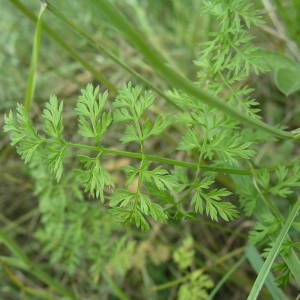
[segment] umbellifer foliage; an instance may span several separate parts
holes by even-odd
[[[103,271],[124,274],[132,262],[122,264],[120,257],[132,255],[137,248],[134,242],[127,240],[125,236],[117,241],[111,239],[112,232],[118,229],[116,221],[130,226],[134,225],[142,230],[148,230],[152,224],[171,222],[175,219],[194,218],[208,218],[212,221],[231,221],[242,213],[248,216],[254,215],[258,220],[249,237],[254,244],[273,242],[283,222],[279,209],[271,202],[283,198],[293,202],[295,189],[300,188],[300,167],[295,163],[292,168],[281,166],[271,169],[251,169],[241,175],[236,175],[242,167],[249,166],[261,141],[273,141],[272,137],[253,129],[246,129],[235,119],[177,90],[169,91],[168,95],[181,110],[173,111],[168,115],[157,113],[155,107],[156,99],[152,92],[129,82],[120,89],[110,105],[108,92],[100,92],[100,88],[89,83],[81,92],[74,110],[78,123],[78,133],[82,139],[83,143],[66,139],[64,134],[63,103],[53,95],[45,106],[42,116],[42,126],[35,126],[23,105],[18,104],[16,112],[10,112],[5,118],[5,131],[10,133],[11,141],[26,164],[30,166],[33,177],[37,179],[36,192],[39,196],[42,225],[36,236],[44,242],[46,251],[50,251],[52,262],[64,260],[70,274],[84,261],[89,266],[92,277],[96,282]],[[243,81],[252,72],[258,73],[265,70],[265,66],[257,61],[258,49],[251,43],[252,38],[247,31],[250,27],[261,22],[251,4],[243,0],[227,1],[208,1],[204,2],[204,11],[218,20],[219,28],[210,34],[210,39],[199,48],[200,55],[195,62],[199,70],[197,84],[203,86],[211,93],[219,97],[242,112],[254,118],[260,118],[258,104],[251,96],[252,89],[245,85]],[[196,269],[179,289],[179,299],[206,299],[213,284],[211,278]],[[171,157],[158,156],[148,152],[148,145],[175,131],[178,137],[177,144],[172,150]],[[181,271],[191,267],[194,259],[193,240],[187,238],[181,247],[175,251],[173,256]],[[279,283],[287,283],[290,275],[285,258],[298,246],[290,238],[281,251],[283,259],[277,267],[283,274]],[[111,154],[129,158],[128,164],[112,174],[106,167],[105,161]],[[235,193],[222,185],[225,173],[234,184]],[[118,143],[107,140],[111,132],[122,131]],[[173,159],[178,152],[186,161]],[[300,231],[297,222],[294,231]]]
[[[113,103],[113,113],[105,109],[105,104],[108,96],[107,92],[99,94],[99,87],[95,88],[90,84],[83,90],[75,109],[79,122],[79,134],[90,139],[93,145],[75,144],[65,140],[63,136],[63,120],[62,115],[63,103],[58,101],[56,97],[52,96],[46,105],[42,116],[44,121],[41,133],[34,127],[27,113],[22,105],[18,105],[17,114],[10,113],[5,119],[6,123],[5,130],[11,133],[12,143],[17,146],[18,152],[27,163],[36,164],[37,160],[49,170],[53,177],[58,183],[63,181],[64,168],[68,163],[68,153],[73,148],[83,149],[84,153],[78,152],[76,156],[78,161],[75,175],[78,179],[78,190],[81,186],[85,192],[98,199],[103,203],[108,203],[110,207],[109,211],[116,219],[126,223],[133,223],[144,230],[149,228],[149,217],[157,221],[166,222],[168,218],[168,211],[166,203],[161,203],[157,197],[151,197],[154,191],[162,191],[170,194],[175,191],[179,195],[184,189],[191,188],[191,202],[196,212],[207,215],[213,220],[220,218],[227,221],[232,219],[238,215],[235,205],[228,201],[224,201],[231,193],[224,188],[212,187],[214,180],[212,175],[199,176],[199,180],[191,185],[187,182],[179,183],[176,173],[172,173],[159,165],[155,166],[147,157],[145,150],[145,143],[153,136],[160,135],[168,126],[172,126],[171,118],[158,116],[154,121],[147,116],[146,111],[150,108],[155,99],[152,93],[148,91],[143,92],[141,87],[133,87],[131,83],[127,83],[120,91]],[[103,136],[113,123],[125,122],[124,131],[120,139],[121,143],[137,143],[140,149],[139,157],[140,161],[137,165],[127,165],[123,169],[126,179],[123,187],[117,187],[111,196],[105,198],[104,193],[106,187],[112,187],[119,184],[114,182],[102,163],[102,157],[111,152],[101,144]],[[193,142],[186,134],[180,142],[178,149],[183,150],[194,149]],[[236,153],[244,157],[245,148],[235,149]],[[200,144],[196,149],[205,153]],[[173,204],[177,199],[173,199],[168,204]],[[213,154],[208,157],[212,158]]]

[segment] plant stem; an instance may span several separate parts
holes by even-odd
[[[36,29],[34,37],[34,41],[33,46],[32,55],[29,72],[27,85],[24,103],[25,109],[29,112],[34,95],[36,83],[36,78],[38,61],[40,46],[41,34],[42,16],[47,6],[47,4],[43,3],[41,3],[41,5],[39,13],[37,18]]]
[[[70,147],[89,150],[92,151],[100,151],[104,153],[102,154],[107,154],[118,155],[132,158],[141,159],[143,158],[143,154],[146,160],[155,162],[159,162],[167,164],[174,165],[187,168],[197,169],[199,164],[195,163],[186,162],[168,158],[152,155],[144,154],[133,152],[126,151],[99,147],[86,145],[82,144],[72,143],[65,144]],[[201,169],[204,170],[213,172],[231,174],[248,175],[252,174],[250,170],[242,169],[235,169],[223,168],[207,166],[201,166]]]
[[[66,23],[74,32],[83,38],[94,48],[102,53],[116,63],[126,71],[135,77],[139,81],[143,83],[146,86],[150,88],[163,98],[168,101],[171,105],[175,106],[178,110],[182,111],[183,109],[180,107],[169,97],[162,91],[153,85],[153,84],[122,61],[110,51],[109,51],[107,47],[102,46],[93,38],[68,18],[52,4],[48,3],[47,9],[52,13],[59,19]]]
[[[196,101],[201,101],[224,112],[226,114],[244,123],[256,128],[272,134],[278,137],[283,138],[294,139],[294,134],[276,128],[236,110],[220,99],[197,87],[188,80],[179,74],[167,65],[165,60],[157,50],[145,40],[143,36],[140,34],[117,8],[107,0],[92,1],[96,7],[109,18],[111,24],[113,24],[125,37],[129,41],[141,52],[155,71],[169,83],[172,87],[182,91],[189,95]]]
[[[76,60],[87,70],[100,82],[108,88],[113,94],[117,94],[117,88],[105,77],[84,58],[71,48],[60,36],[42,21],[41,20],[42,27],[45,32],[60,46]],[[19,0],[8,0],[14,5],[25,15],[32,21],[35,22],[37,21],[37,17]]]

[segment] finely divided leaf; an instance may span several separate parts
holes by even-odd
[[[17,145],[17,150],[22,158],[27,163],[31,161],[34,155],[45,140],[38,134],[36,130],[33,126],[28,114],[23,105],[17,104],[17,112],[16,116],[11,112],[5,116],[5,120],[4,131],[10,133],[10,136],[12,145]]]
[[[169,175],[168,171],[159,166],[152,170],[147,170],[143,171],[142,175],[144,180],[150,182],[150,183],[154,183],[159,190],[167,190],[165,189],[172,190],[177,184],[175,176]]]
[[[87,156],[81,155],[80,159],[83,165],[83,170],[81,170],[82,183],[85,188],[85,191],[90,193],[93,196],[100,199],[104,203],[104,189],[106,185],[112,186],[114,185],[109,174],[103,167],[101,164],[100,158],[99,156],[92,158]]]
[[[132,209],[133,206],[136,199],[137,195],[135,192],[131,192],[127,190],[123,189],[117,189],[113,195],[111,200],[110,202],[110,206],[112,207],[116,207],[118,206],[123,208],[126,207],[130,209]]]
[[[46,161],[47,161],[48,167],[51,172],[55,177],[57,181],[58,182],[59,182],[63,174],[63,166],[65,157],[66,147],[64,144],[59,141],[55,140],[48,140],[44,149],[44,153]]]
[[[198,134],[197,134],[195,129],[193,128],[189,129],[188,128],[187,132],[182,138],[177,149],[180,150],[190,150],[195,149],[200,150],[202,146],[199,140]]]
[[[122,143],[127,143],[135,141],[140,141],[141,139],[141,138],[138,133],[135,127],[131,124],[127,124],[125,128],[124,133],[120,140],[121,140]]]
[[[228,221],[237,217],[238,213],[237,209],[232,203],[228,202],[222,202],[222,198],[230,195],[232,193],[223,188],[219,189],[213,189],[207,192],[202,190],[208,189],[211,183],[212,183],[210,179],[204,179],[195,190],[194,194],[192,198],[192,203],[195,207],[195,211],[202,214],[205,212],[213,221],[218,221],[218,217],[221,217],[223,220]]]
[[[55,96],[51,96],[49,101],[46,105],[45,109],[43,110],[44,126],[44,132],[50,136],[58,139],[61,138],[61,137],[63,130],[62,112],[63,108],[63,102],[58,103],[57,97]]]
[[[110,125],[112,121],[112,114],[110,113],[103,112],[104,107],[107,101],[108,94],[106,90],[103,94],[99,94],[99,87],[94,88],[92,84],[88,84],[85,89],[81,89],[81,96],[79,96],[76,108],[74,109],[79,117],[79,131],[82,136],[94,138],[99,141],[101,137]]]
[[[227,130],[223,129],[223,130],[209,139],[203,150],[205,158],[213,159],[215,155],[216,155],[223,160],[231,163],[235,163],[237,159],[241,158],[244,159],[249,159],[255,154],[255,150],[249,149],[251,147],[251,143],[247,141],[242,137],[240,132],[231,130]]]
[[[135,120],[140,119],[146,109],[154,103],[154,97],[151,92],[145,91],[142,95],[142,88],[139,86],[133,87],[130,81],[128,84],[121,89],[113,104],[114,108],[120,109],[124,112],[120,115],[128,115],[124,111],[124,109],[128,110],[130,117]],[[119,121],[117,116],[121,114],[116,114],[116,120]]]
[[[151,136],[158,135],[164,131],[166,127],[170,125],[170,119],[159,117],[157,117],[154,122],[154,124],[152,121],[148,120],[141,124],[142,130],[142,134],[143,140],[145,140],[149,138]]]
[[[277,178],[277,183],[275,184],[270,188],[268,190],[271,194],[279,196],[283,198],[284,198],[293,193],[293,189],[298,188],[300,187],[300,167],[296,165],[289,173],[289,171],[286,167],[282,166],[277,169],[275,173]]]
[[[131,83],[129,83],[121,89],[113,104],[114,109],[113,119],[114,117],[114,122],[129,121],[131,122],[126,125],[123,137],[121,139],[122,143],[137,142],[142,143],[151,136],[160,134],[171,122],[170,118],[166,118],[158,117],[156,120],[152,121],[147,117],[144,116],[146,109],[150,107],[154,102],[154,97],[152,93],[148,91],[142,92],[142,88],[138,86],[134,88]]]
[[[109,210],[110,214],[113,216],[115,220],[122,223],[129,224],[133,223],[139,228],[144,231],[148,231],[150,227],[149,224],[143,215],[140,211],[136,210],[133,212],[130,210],[125,209],[116,207]]]

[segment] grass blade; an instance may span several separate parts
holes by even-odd
[[[282,228],[278,236],[277,237],[273,246],[267,257],[267,258],[262,267],[255,281],[253,286],[247,299],[249,300],[253,300],[257,299],[261,289],[264,284],[266,279],[270,272],[272,266],[277,256],[280,251],[282,244],[286,237],[291,226],[299,211],[300,207],[300,198],[299,198],[296,203],[295,203]]]
[[[246,256],[254,270],[258,273],[260,269],[261,269],[263,265],[263,261],[259,254],[258,250],[256,249],[254,245],[249,244],[246,249]],[[288,300],[288,297],[284,294],[282,290],[278,288],[275,282],[275,279],[271,272],[270,272],[266,279],[265,283],[267,288],[271,294],[274,300]]]

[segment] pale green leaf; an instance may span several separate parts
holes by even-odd
[[[56,96],[51,96],[49,102],[45,104],[47,105],[43,111],[44,125],[44,132],[50,136],[60,139],[61,138],[64,127],[63,126],[62,114],[63,106],[63,102],[59,103]]]

